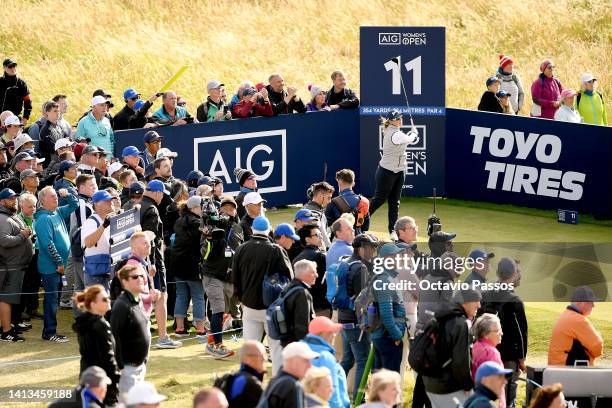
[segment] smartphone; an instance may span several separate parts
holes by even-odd
[[[163,96],[164,92],[159,92],[155,94],[157,95],[155,96],[159,97]]]

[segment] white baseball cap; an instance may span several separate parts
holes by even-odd
[[[308,345],[303,342],[300,341],[291,343],[284,348],[282,352],[282,356],[283,360],[287,360],[294,357],[299,357],[310,360],[319,357],[319,353],[312,351]]]
[[[245,206],[249,204],[255,204],[257,205],[263,202],[266,202],[258,192],[251,192],[246,194],[243,201],[243,205]]]
[[[581,77],[581,82],[583,83],[592,81],[596,81],[596,78],[594,78],[593,74],[589,73],[583,73]]]
[[[157,159],[164,157],[175,158],[178,156],[178,152],[174,152],[167,148],[162,148],[157,152],[156,156],[156,160]]]
[[[149,382],[142,382],[134,385],[129,391],[127,395],[126,403],[128,406],[132,406],[150,404],[157,404],[167,399],[165,395],[158,394],[153,384]]]
[[[93,97],[91,101],[91,105],[92,107],[99,104],[104,104],[106,103],[106,99],[104,96],[98,95],[94,97]]]
[[[118,162],[113,162],[108,168],[108,174],[111,175],[125,167],[126,166],[122,163]]]
[[[9,116],[4,120],[4,125],[5,127],[11,125],[21,125],[21,122],[17,116],[13,115]]]
[[[69,147],[71,147],[75,144],[70,139],[66,138],[60,138],[62,139],[58,139],[55,143],[54,148],[56,151],[62,148]]]
[[[21,133],[14,139],[14,143],[15,151],[19,150],[19,148],[20,148],[27,143],[33,142],[32,138],[26,133]]]

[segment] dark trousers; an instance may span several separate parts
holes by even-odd
[[[369,213],[372,217],[375,211],[387,201],[388,203],[388,231],[392,232],[398,217],[400,201],[405,176],[404,172],[395,173],[378,166],[375,176],[376,183],[374,196],[370,201]]]
[[[21,315],[24,311],[28,314],[32,314],[37,311],[39,304],[39,295],[38,293],[41,286],[41,276],[38,272],[37,265],[37,260],[38,254],[36,251],[30,263],[26,268],[22,288],[22,292],[25,293],[21,295],[20,304],[16,305],[17,312],[16,316],[19,316],[19,323],[21,320]]]
[[[175,307],[176,301],[176,280],[174,272],[172,269],[170,260],[172,255],[171,250],[167,245],[164,255],[166,270],[167,292],[167,309],[169,315],[173,315]]]
[[[416,378],[415,385],[413,392],[413,397],[412,408],[431,408],[431,404],[427,395],[422,375],[418,374]]]
[[[383,368],[394,371],[399,373],[401,368],[403,349],[403,343],[401,340],[398,346],[390,337],[383,337],[381,338],[373,339],[372,342],[375,349],[375,355],[374,368],[379,369]]]
[[[518,361],[504,361],[504,368],[513,370],[513,371],[506,385],[506,407],[511,408],[516,407],[516,400],[518,383],[518,379],[520,372]]]

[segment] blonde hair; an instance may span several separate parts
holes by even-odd
[[[305,393],[314,394],[317,387],[318,387],[320,380],[324,378],[329,378],[331,382],[331,373],[327,367],[316,367],[312,366],[306,373],[302,381]]]
[[[381,369],[371,376],[370,380],[368,396],[368,401],[372,402],[375,401],[380,401],[379,393],[389,386],[395,384],[400,385],[401,381],[400,375],[398,372],[385,369]]]
[[[82,310],[90,310],[92,304],[97,298],[98,294],[105,293],[105,288],[99,284],[95,284],[88,287],[82,292],[77,292],[74,296],[74,300],[78,308]]]
[[[201,197],[205,197],[209,196],[210,193],[212,193],[213,189],[212,187],[206,184],[204,184],[199,186],[198,186],[196,190],[196,195],[200,196]]]

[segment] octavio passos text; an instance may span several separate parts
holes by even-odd
[[[487,189],[501,189],[501,190],[576,201],[581,199],[583,192],[583,184],[586,177],[585,173],[522,165],[493,161],[486,161],[484,169],[488,172]],[[562,141],[557,135],[528,133],[499,128],[493,130],[485,127],[471,126],[471,134],[474,138],[472,153],[481,155],[486,145],[490,155],[499,158],[509,158],[512,154],[516,160],[527,160],[530,155],[534,155],[536,160],[544,165],[557,163],[562,152]]]

